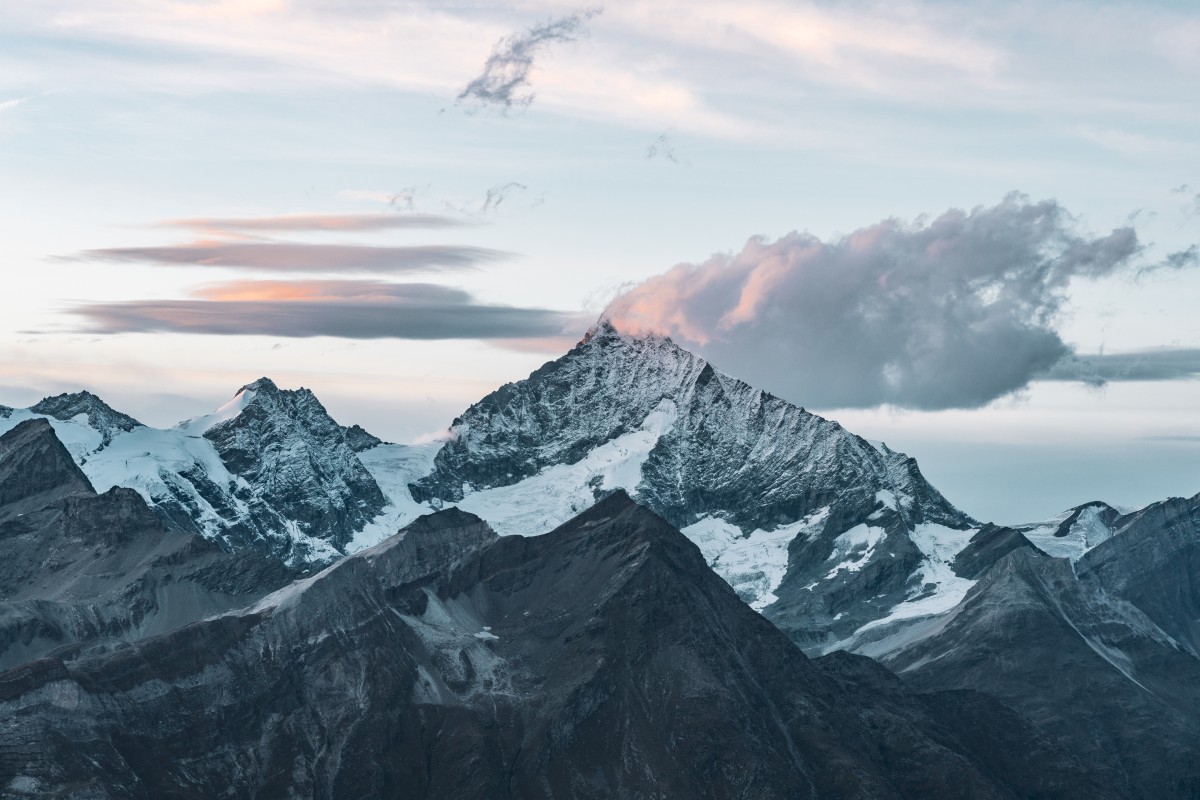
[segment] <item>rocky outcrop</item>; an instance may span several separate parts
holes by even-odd
[[[305,539],[321,540],[340,552],[355,533],[380,514],[387,502],[374,479],[365,469],[348,442],[345,431],[328,414],[312,392],[306,389],[283,391],[265,377],[240,389],[240,394],[250,395],[237,415],[208,427],[202,435],[214,445],[225,467],[247,485],[234,495],[246,504],[258,533],[294,527],[299,536],[272,537],[271,551],[286,557],[294,554],[279,547],[300,548]]]

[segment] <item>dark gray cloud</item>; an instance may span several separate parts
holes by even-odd
[[[304,231],[372,231],[398,229],[429,229],[459,227],[468,224],[463,220],[443,215],[412,213],[396,214],[297,214],[266,217],[232,218],[189,218],[170,220],[158,223],[158,227],[180,228],[222,234],[251,233],[270,233]],[[411,198],[408,206],[411,211]]]
[[[575,41],[585,32],[587,22],[601,12],[602,8],[594,8],[555,19],[500,40],[485,63],[482,73],[471,81],[457,97],[457,103],[470,102],[483,107],[497,108],[503,111],[526,107],[532,103],[535,95],[528,89],[535,58],[550,44]]]
[[[976,407],[1023,388],[1073,355],[1056,328],[1070,282],[1142,269],[1143,249],[1133,228],[1118,228],[1100,237],[1084,232],[1070,214],[1054,201],[1035,202],[1015,193],[995,206],[953,211],[909,224],[891,218],[828,243],[808,233],[792,233],[774,242],[753,237],[739,254],[719,254],[702,264],[682,264],[621,294],[604,313],[623,331],[664,333],[705,355],[727,371],[813,408],[870,407],[884,404],[925,409]]]
[[[1200,375],[1200,349],[1188,348],[1160,348],[1133,352],[1091,355],[1071,355],[1055,364],[1041,377],[1048,380],[1079,381],[1096,385],[1102,385],[1111,381],[1163,381],[1195,378]]]
[[[317,244],[286,242],[214,241],[168,246],[110,248],[88,250],[70,258],[74,260],[93,260],[114,262],[242,268],[283,272],[317,273],[340,272],[398,273],[432,270],[463,269],[509,257],[509,253],[480,247],[441,245],[413,246],[382,246]]]
[[[327,336],[360,339],[399,338],[427,340],[468,338],[513,340],[557,337],[569,332],[578,332],[587,325],[579,316],[547,309],[479,304],[465,291],[432,284],[391,284],[375,281],[248,281],[219,284],[198,290],[198,299],[109,302],[79,305],[70,312],[85,319],[88,333],[154,332],[227,335],[265,335],[287,337]]]

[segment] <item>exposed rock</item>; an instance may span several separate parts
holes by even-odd
[[[357,424],[355,424],[343,429],[347,445],[356,453],[360,453],[386,443],[382,440],[367,431]]]

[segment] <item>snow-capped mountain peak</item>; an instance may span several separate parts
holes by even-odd
[[[113,409],[93,393],[85,391],[47,397],[29,408],[30,412],[63,421],[77,420],[82,417],[88,426],[100,433],[103,446],[109,444],[115,436],[144,426],[134,418]]]
[[[168,429],[151,428],[113,409],[88,391],[49,398],[32,407],[0,413],[0,434],[28,419],[45,418],[99,492],[120,485],[136,489],[170,527],[214,539],[230,549],[252,547],[284,558],[296,566],[323,563],[339,556],[352,537],[379,516],[387,501],[349,443],[348,432],[335,422],[309,389],[281,390],[267,377],[247,384],[215,412],[188,420]],[[371,436],[364,431],[354,436],[357,442]]]
[[[602,321],[567,354],[480,400],[453,422],[450,437],[435,456],[428,474],[410,484],[413,499],[437,507],[454,504],[485,518],[500,533],[539,534],[554,527],[620,488],[692,536],[711,564],[752,604],[787,629],[814,632],[804,645],[835,641],[920,595],[929,577],[946,571],[917,541],[918,526],[935,525],[952,541],[937,551],[968,541],[973,520],[955,508],[923,478],[914,459],[851,434],[840,425],[726,375],[664,336],[629,336]]]

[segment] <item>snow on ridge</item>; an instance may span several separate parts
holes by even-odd
[[[179,423],[173,428],[191,436],[201,436],[206,432],[217,425],[238,417],[254,400],[257,395],[256,391],[248,386],[242,388],[235,396],[210,414],[199,416]]]

